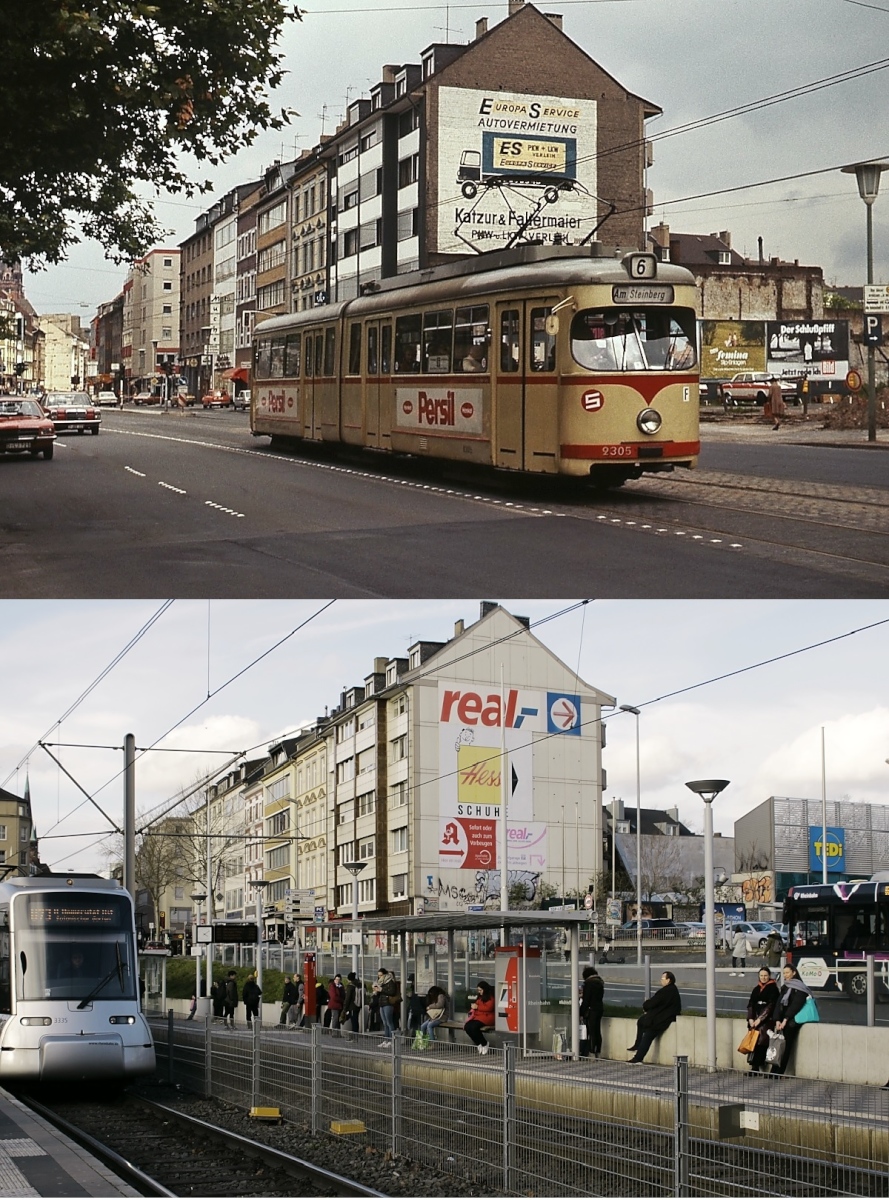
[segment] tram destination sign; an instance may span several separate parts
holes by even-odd
[[[614,304],[668,304],[674,301],[674,290],[672,285],[658,284],[628,284],[612,286],[612,299]]]

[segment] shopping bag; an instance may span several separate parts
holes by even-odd
[[[579,1026],[579,1040],[586,1041],[588,1037],[586,1024],[581,1023]]]
[[[737,1052],[741,1054],[749,1054],[755,1050],[758,1042],[759,1035],[758,1030],[750,1028],[742,1039],[737,1048]]]
[[[799,1013],[794,1018],[796,1024],[799,1025],[806,1023],[811,1023],[820,1022],[820,1017],[813,997],[811,995],[806,998],[805,1002]]]
[[[783,1033],[775,1031],[768,1031],[769,1043],[766,1053],[766,1061],[770,1063],[780,1063],[784,1053],[786,1045],[786,1040]]]

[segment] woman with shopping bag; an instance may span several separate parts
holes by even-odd
[[[780,999],[780,992],[769,970],[764,967],[759,970],[758,981],[751,993],[747,1007],[748,1034],[738,1048],[741,1053],[748,1053],[749,1074],[764,1071],[769,1040],[768,1033],[774,1028],[775,1020],[774,1014]]]
[[[771,1075],[783,1075],[786,1069],[803,1024],[819,1019],[813,996],[794,966],[787,964],[783,971],[784,980],[775,1014],[775,1033],[782,1034],[785,1042],[783,1052],[778,1060],[773,1062]]]

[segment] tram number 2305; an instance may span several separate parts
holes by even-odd
[[[607,458],[634,458],[636,454],[636,446],[633,444],[623,444],[621,445],[605,445],[600,448],[601,456]]]

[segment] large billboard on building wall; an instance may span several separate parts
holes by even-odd
[[[498,865],[498,824],[503,802],[501,732],[505,728],[509,869],[543,871],[546,865],[546,824],[533,821],[533,733],[546,733],[580,737],[582,725],[581,702],[577,694],[513,688],[495,689],[487,685],[439,682],[439,865],[441,869],[495,869]]]
[[[597,220],[596,184],[597,102],[563,97],[456,88],[439,89],[438,140],[437,252],[465,254],[468,246],[481,251],[495,249],[511,240],[527,221],[525,235],[546,242],[577,243],[590,232]]]
[[[737,373],[748,371],[766,371],[779,377],[800,378],[804,375],[813,381],[842,381],[849,370],[849,334],[847,321],[728,321],[702,320],[700,324],[701,352],[701,374],[703,378],[728,379]]]

